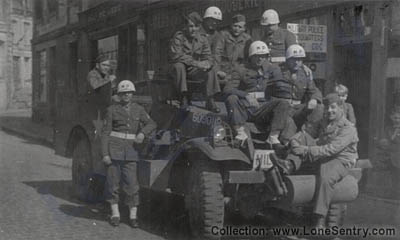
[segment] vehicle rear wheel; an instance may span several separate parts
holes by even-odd
[[[344,222],[344,220],[347,210],[347,205],[344,203],[340,204],[331,204],[326,218],[326,225],[329,227],[338,226],[342,226]]]
[[[82,201],[94,202],[98,199],[98,194],[94,191],[93,187],[94,177],[92,170],[92,162],[90,150],[90,146],[88,140],[84,139],[80,139],[76,145],[73,151],[72,158],[72,192],[75,197]]]
[[[216,228],[213,235],[212,227],[222,228],[224,223],[224,199],[222,185],[222,178],[220,173],[216,167],[213,167],[202,160],[197,161],[202,163],[194,164],[190,178],[189,191],[189,219],[191,232],[194,238],[199,239],[218,239],[221,237],[215,233]]]

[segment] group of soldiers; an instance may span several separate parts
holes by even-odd
[[[176,32],[171,41],[169,52],[171,66],[171,73],[183,109],[190,105],[191,92],[187,82],[203,82],[204,94],[207,98],[207,109],[217,113],[221,111],[215,104],[214,98],[218,95],[224,99],[229,121],[236,134],[234,139],[245,142],[249,137],[245,127],[247,121],[263,124],[269,128],[269,135],[266,141],[274,150],[285,149],[287,154],[283,156],[272,154],[271,158],[286,175],[301,170],[302,165],[317,165],[318,182],[314,210],[316,227],[323,227],[333,194],[335,184],[345,177],[355,164],[358,157],[357,150],[358,139],[353,108],[346,100],[348,91],[342,84],[324,98],[314,83],[311,70],[303,63],[306,53],[303,47],[298,44],[294,34],[280,27],[279,13],[272,9],[266,10],[261,17],[260,23],[265,31],[261,39],[254,41],[246,32],[246,17],[240,14],[233,16],[229,30],[219,32],[217,26],[222,20],[222,11],[214,6],[206,9],[203,18],[196,11],[185,16],[185,28],[181,31]]]
[[[345,100],[347,96],[347,89],[343,86],[339,86],[335,93],[331,93],[324,97],[314,83],[311,70],[302,63],[307,53],[297,42],[295,34],[279,27],[279,15],[274,9],[265,10],[260,21],[265,31],[263,37],[259,40],[253,41],[251,36],[246,33],[246,17],[240,14],[234,15],[229,30],[219,31],[217,26],[222,20],[222,11],[215,6],[207,8],[202,18],[196,11],[185,16],[185,28],[175,33],[169,46],[170,71],[175,88],[179,94],[181,108],[187,108],[191,103],[190,80],[202,83],[206,100],[206,107],[217,114],[221,111],[215,103],[216,95],[224,99],[229,121],[235,132],[236,141],[245,142],[249,137],[244,125],[248,120],[269,127],[269,135],[266,141],[274,150],[284,149],[288,153],[284,157],[273,154],[271,158],[285,174],[290,174],[301,169],[301,165],[318,165],[317,175],[319,180],[315,201],[315,226],[323,227],[331,201],[335,184],[347,175],[350,168],[354,166],[357,158],[357,144],[358,140],[353,109]],[[136,89],[130,81],[124,80],[118,84],[119,101],[108,107],[102,137],[103,161],[107,167],[106,199],[111,204],[111,224],[115,226],[119,224],[118,196],[119,182],[123,182],[121,188],[127,194],[125,200],[130,209],[131,226],[138,227],[136,218],[138,186],[136,179],[136,166],[139,156],[136,148],[157,126],[141,106],[131,102],[132,94]],[[114,77],[107,74],[108,63],[106,59],[98,59],[96,66],[88,75],[88,81],[94,93],[101,91],[102,87],[112,84]]]

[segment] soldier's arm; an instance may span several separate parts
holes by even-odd
[[[241,75],[239,71],[233,71],[231,76],[231,80],[227,82],[223,90],[224,94],[229,95],[235,95],[239,97],[240,98],[244,98],[247,96],[247,92],[238,89],[240,82],[241,81],[243,77],[242,74]]]
[[[142,133],[147,137],[148,137],[150,133],[154,131],[157,127],[157,125],[150,117],[147,113],[144,108],[141,108],[139,118],[140,116],[140,121],[144,123],[144,127],[139,131]]]
[[[107,110],[106,115],[103,121],[104,121],[103,125],[101,138],[102,150],[102,155],[105,156],[109,155],[109,150],[108,145],[109,141],[109,137],[112,130],[112,106],[111,106],[107,108]]]
[[[180,35],[176,35],[171,41],[170,46],[170,58],[173,63],[181,62],[188,66],[196,66],[196,62],[191,55],[186,54],[183,50],[183,40],[181,36]]]
[[[294,44],[295,44],[299,43],[297,41],[296,35],[291,32],[287,30],[286,32],[286,36],[285,41],[286,49],[290,46]]]
[[[314,99],[321,103],[322,103],[322,94],[320,90],[317,87],[315,83],[312,79],[308,77],[307,88],[307,90],[310,95],[310,99]]]
[[[92,89],[96,89],[100,87],[101,87],[109,82],[110,82],[109,78],[102,78],[100,75],[93,71],[90,71],[88,74],[87,79],[89,83],[92,88]]]
[[[357,140],[357,132],[355,127],[351,126],[344,126],[338,130],[338,133],[336,137],[329,143],[324,145],[318,146],[310,146],[308,149],[308,154],[311,158],[313,160],[317,160],[321,158],[330,157],[334,156],[341,152],[342,151],[349,145],[353,142]]]
[[[222,61],[222,57],[224,53],[225,45],[225,39],[222,34],[218,38],[215,45],[215,50],[214,59],[216,64],[221,64]]]
[[[207,39],[207,38],[202,39],[204,40],[202,47],[202,54],[201,52],[202,58],[203,60],[208,62],[210,69],[214,64],[214,57],[213,57],[211,49],[210,44]]]

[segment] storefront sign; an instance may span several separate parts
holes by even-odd
[[[287,23],[287,29],[295,34],[297,38],[298,43],[303,46],[306,52],[323,53],[327,53],[327,27],[324,25],[311,25],[301,24]]]

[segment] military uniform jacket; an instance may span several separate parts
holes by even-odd
[[[152,120],[143,107],[135,103],[129,103],[127,110],[120,104],[116,104],[112,105],[108,108],[102,133],[102,152],[103,156],[109,155],[114,160],[122,160],[135,161],[139,160],[139,153],[135,148],[135,144],[133,140],[120,138],[109,135],[113,131],[122,133],[135,134],[143,133],[147,138],[156,127],[156,123]]]
[[[101,74],[97,68],[93,68],[89,73],[88,72],[87,79],[90,85],[90,87],[88,91],[88,94],[93,96],[90,101],[93,101],[93,104],[103,109],[103,110],[110,105],[110,102],[112,94],[112,87],[111,82],[109,78],[109,75],[105,75]]]
[[[170,63],[182,63],[188,66],[196,67],[197,61],[209,61],[209,65],[213,65],[213,59],[211,55],[211,51],[209,43],[206,36],[204,34],[198,33],[196,35],[192,40],[188,39],[182,31],[177,31],[173,37],[170,43],[169,54],[169,59]]]
[[[97,68],[93,68],[88,74],[87,79],[92,89],[95,90],[111,82],[109,78],[109,75],[103,75]]]
[[[274,97],[287,99],[291,99],[303,102],[304,103],[311,99],[315,99],[320,102],[322,102],[322,95],[320,91],[316,86],[313,80],[308,76],[307,76],[305,71],[302,67],[295,73],[293,73],[283,64],[281,68],[283,78],[279,79],[275,79],[267,89],[268,94]]]
[[[221,65],[229,65],[242,64],[245,62],[246,56],[245,51],[249,46],[251,42],[251,36],[244,32],[236,38],[232,35],[230,31],[222,31],[221,36],[218,40],[216,44],[215,57],[216,62]]]
[[[241,98],[245,98],[248,92],[264,92],[268,84],[276,79],[282,79],[281,71],[278,66],[273,65],[266,61],[260,68],[256,69],[248,65],[242,66],[236,70],[232,74],[232,80],[227,83],[224,89],[224,93],[229,95],[232,94],[239,96]]]
[[[310,146],[308,152],[309,160],[314,161],[321,159],[338,159],[346,163],[356,164],[354,162],[358,159],[357,146],[358,140],[359,142],[357,131],[353,124],[343,115],[342,117],[329,123],[326,119],[322,120],[319,125],[316,125],[315,128],[310,131],[310,135],[318,135],[317,146]]]
[[[271,57],[285,57],[286,55],[286,51],[289,46],[295,44],[297,44],[296,36],[291,32],[285,29],[279,28],[275,32],[269,35],[265,35],[262,39],[268,46],[270,50],[270,53]]]

